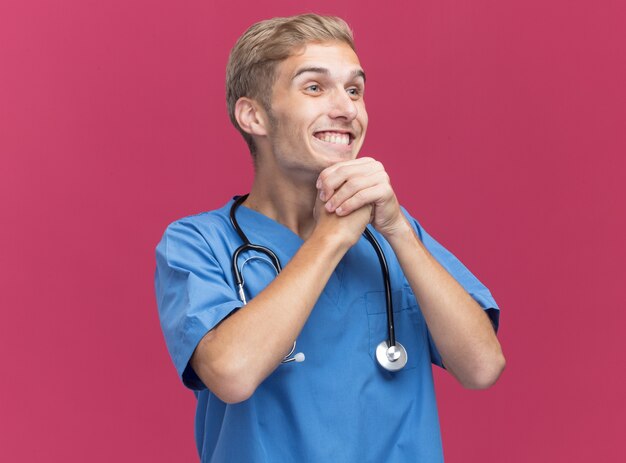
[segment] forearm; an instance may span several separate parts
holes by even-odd
[[[482,309],[464,289],[434,258],[424,246],[406,219],[402,223],[393,233],[386,236],[394,251],[419,304],[425,320],[445,366],[466,388],[485,388],[494,383],[500,375],[505,363],[501,348],[489,319]]]
[[[276,278],[244,307],[226,319],[203,338],[192,358],[192,366],[205,385],[225,401],[236,402],[246,399],[256,388],[280,363],[293,344],[337,264],[350,246],[335,237],[317,233],[308,239]]]

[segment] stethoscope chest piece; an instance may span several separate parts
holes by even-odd
[[[403,368],[406,364],[408,360],[408,355],[405,348],[400,343],[396,342],[394,346],[389,347],[387,340],[383,340],[376,348],[376,357],[379,364],[385,369],[389,371],[397,371]]]

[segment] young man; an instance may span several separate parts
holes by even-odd
[[[341,19],[311,15],[266,20],[251,27],[233,47],[227,69],[227,96],[230,118],[247,141],[255,163],[255,179],[249,195],[216,210],[179,220],[169,226],[157,248],[156,289],[161,321],[170,354],[185,385],[193,389],[197,397],[196,439],[202,462],[427,462],[443,460],[431,365],[443,366],[467,388],[485,388],[497,381],[505,363],[495,332],[499,310],[488,290],[452,255],[437,243],[400,207],[382,163],[366,157],[357,158],[369,124],[364,101],[365,75],[355,52],[351,31]],[[363,235],[366,228],[375,236],[387,261],[396,343],[389,334],[385,285],[377,251]],[[235,251],[246,241],[272,249],[279,263],[264,251]],[[233,257],[246,287],[240,293],[232,263]],[[292,355],[295,340],[299,354]]]

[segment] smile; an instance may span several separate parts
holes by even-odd
[[[315,138],[316,138],[327,143],[343,145],[349,145],[351,142],[353,137],[349,133],[345,133],[330,131],[325,131],[323,132],[318,132],[314,134]]]

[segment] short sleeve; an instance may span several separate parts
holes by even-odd
[[[178,221],[168,227],[156,249],[155,289],[160,321],[168,350],[177,371],[184,384],[191,389],[200,390],[206,388],[189,365],[193,352],[204,335],[237,308],[242,306],[234,289],[228,284],[223,269],[212,253],[209,245],[199,231],[191,224]]]
[[[431,254],[456,280],[483,309],[489,317],[496,333],[499,326],[499,320],[500,310],[489,290],[450,252],[446,249],[425,231],[420,225],[417,220],[410,216],[403,207],[403,212],[413,227],[421,241]],[[432,363],[442,366],[442,359],[428,330],[428,337]]]

